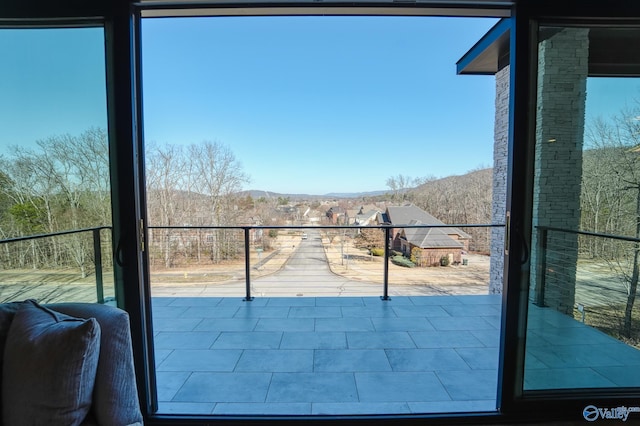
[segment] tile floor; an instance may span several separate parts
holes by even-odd
[[[455,412],[495,410],[501,302],[500,296],[397,296],[388,301],[375,297],[257,298],[248,303],[238,298],[204,297],[153,297],[153,308],[159,406],[159,413],[297,415]],[[583,387],[592,385],[621,386],[640,383],[640,367],[624,374],[629,365],[640,366],[640,352],[556,312],[532,306],[525,383],[528,388],[561,387]]]
[[[240,298],[153,298],[153,306],[158,390],[160,413],[234,414],[356,414],[494,410],[497,379],[500,298],[488,296],[446,296],[442,297],[394,297],[387,302],[375,297],[258,298],[246,303]]]
[[[531,390],[550,389],[617,387],[640,387],[640,351],[580,322],[550,309],[530,305],[529,310],[527,345],[527,356],[525,364],[525,389]]]

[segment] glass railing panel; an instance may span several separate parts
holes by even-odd
[[[385,228],[380,226],[358,227],[323,226],[293,227],[171,227],[151,226],[149,243],[152,295],[159,296],[164,295],[242,297],[271,297],[337,296],[478,295],[487,294],[490,277],[490,257],[484,252],[470,251],[465,242],[448,248],[417,249],[404,242],[391,242],[386,253],[384,247]],[[467,228],[490,230],[492,225],[478,225]]]
[[[112,303],[115,297],[111,249],[111,228],[95,228],[32,238],[28,237],[0,241],[0,303],[30,299],[34,299],[41,303],[76,302],[101,303]]]
[[[241,228],[225,227],[153,227],[149,229],[148,245],[151,275],[150,279],[153,296],[216,296],[242,297],[245,293],[246,271],[247,264],[246,259],[245,232],[250,239],[252,233]],[[250,250],[251,262],[257,265],[260,254]]]

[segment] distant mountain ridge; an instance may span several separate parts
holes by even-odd
[[[409,188],[405,188],[399,191],[401,193],[409,193],[422,192],[431,188],[460,188],[472,186],[479,181],[490,181],[493,170],[492,168],[484,168],[482,169],[473,170],[461,175],[452,175],[427,181],[419,186]],[[390,194],[394,191],[386,190],[355,192],[351,193],[345,192],[333,192],[319,195],[286,193],[280,193],[262,190],[248,190],[239,192],[239,195],[244,196],[249,195],[253,198],[258,198],[262,197],[269,198],[289,198],[294,200],[299,199],[324,199],[331,198],[348,199],[366,197],[375,197]],[[486,189],[491,192],[491,186]]]
[[[353,193],[329,193],[320,195],[302,194],[282,193],[278,193],[270,191],[260,190],[247,190],[239,192],[239,195],[244,196],[249,195],[253,198],[259,198],[263,197],[268,198],[278,198],[280,197],[294,199],[315,199],[338,198],[354,198],[383,195],[390,191],[384,190]]]

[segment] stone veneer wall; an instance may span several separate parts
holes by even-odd
[[[578,248],[577,235],[550,232],[546,259],[547,265],[543,275],[539,265],[542,253],[538,246],[537,226],[549,226],[574,230],[579,229],[580,217],[580,201],[582,170],[582,155],[589,43],[588,29],[564,28],[539,44],[534,189],[532,218],[533,224],[531,259],[531,299],[536,301],[536,292],[544,276],[544,304],[566,314],[572,314],[575,301],[575,283]]]
[[[492,224],[505,223],[508,155],[509,107],[510,73],[510,67],[506,66],[496,73],[495,124],[494,122],[493,179],[492,202]],[[490,271],[489,294],[500,294],[503,290],[504,256],[504,244],[505,228],[491,228]]]

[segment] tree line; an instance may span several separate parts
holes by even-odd
[[[0,156],[0,239],[29,235],[57,233],[61,231],[111,225],[109,162],[108,149],[105,130],[92,128],[77,136],[68,135],[54,136],[37,141],[34,148],[15,146],[10,147],[8,156]],[[0,245],[2,268],[19,268],[64,265],[78,266],[84,275],[91,272],[93,247],[92,237],[89,232],[62,237],[30,240],[26,242]],[[111,252],[106,251],[104,260],[106,264],[111,263]],[[105,243],[110,245],[111,234],[107,233]]]
[[[583,175],[581,191],[581,229],[598,233],[640,238],[640,100],[635,105],[622,109],[620,113],[609,119],[599,118],[590,123],[585,132],[585,150],[583,158]],[[606,262],[614,273],[620,277],[625,286],[627,297],[622,324],[622,336],[631,337],[633,312],[640,274],[640,243],[606,238],[594,238],[584,237],[579,239],[579,249],[582,256]]]
[[[33,147],[10,146],[6,155],[0,156],[0,239],[46,234],[112,225],[108,138],[105,129],[91,128],[76,136],[68,135],[53,136],[36,142]],[[148,215],[150,224],[157,226],[199,226],[234,225],[238,216],[238,204],[234,196],[248,179],[232,152],[224,145],[213,141],[185,146],[149,146],[146,153],[146,174]],[[0,244],[0,269],[59,267],[63,265],[79,268],[84,275],[93,272],[93,241],[91,232],[63,236]],[[232,232],[223,230],[207,231],[207,235],[197,239],[162,229],[150,231],[151,244],[150,257],[154,261],[170,265],[176,255],[177,247],[184,248],[184,242],[207,241],[195,254],[200,256],[205,254],[216,261],[241,250],[242,238]],[[111,232],[102,233],[103,242],[102,259],[105,266],[112,265]]]

